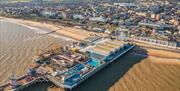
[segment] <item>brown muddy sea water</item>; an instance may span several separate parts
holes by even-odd
[[[20,24],[12,23],[13,22],[8,22],[4,20],[0,20],[0,84],[1,84],[8,81],[9,79],[9,75],[12,73],[14,73],[17,77],[22,75],[25,74],[28,67],[32,62],[33,58],[37,53],[38,48],[40,51],[47,50],[51,47],[54,47],[60,45],[65,45],[71,42],[72,42],[72,40],[68,38],[54,34],[45,34],[49,32],[49,31],[36,28]],[[51,46],[48,48],[46,47]],[[53,44],[52,45],[52,46],[49,45]]]

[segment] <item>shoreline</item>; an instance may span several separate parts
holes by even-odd
[[[73,27],[65,26],[60,24],[56,24],[46,23],[46,21],[42,22],[39,22],[28,20],[19,19],[11,18],[2,17],[2,20],[6,20],[17,24],[28,26],[33,27],[32,29],[38,28],[42,29],[46,29],[50,31],[53,31],[58,34],[63,36],[68,37],[75,40],[83,40],[91,36],[89,35],[91,34],[96,34],[93,32],[86,31],[83,29],[78,29]]]
[[[56,37],[58,36],[62,38],[63,39],[72,40],[74,41],[83,40],[89,37],[91,37],[90,35],[91,33],[96,34],[98,33],[91,32],[81,29],[77,29],[73,27],[70,27],[62,25],[61,24],[55,25],[48,23],[45,22],[47,21],[41,22],[40,22],[28,20],[18,19],[12,18],[1,17],[0,15],[0,19],[2,18],[2,20],[10,20],[5,22],[17,23],[16,24],[24,26],[31,29],[32,30],[38,33],[39,34],[48,34],[52,32],[53,35],[50,34],[51,36]],[[154,48],[162,50],[175,52],[180,53],[180,50],[179,49],[175,50],[177,49],[166,48],[168,47],[158,46],[150,45],[146,43],[134,41],[132,41],[136,44],[145,48]]]
[[[37,27],[30,26],[22,23],[11,21],[4,21],[5,19],[3,21],[3,19],[0,21],[12,23],[28,28],[33,31],[40,35],[45,35],[48,34],[48,36],[51,36],[55,38],[59,38],[67,41],[77,41],[75,39],[65,36],[62,35],[57,33],[52,33],[51,34],[52,30],[39,28]],[[42,36],[38,36],[40,37]],[[24,41],[26,41],[25,39]],[[33,38],[32,37],[32,39],[33,39]]]

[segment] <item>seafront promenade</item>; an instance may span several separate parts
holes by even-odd
[[[135,42],[139,42],[152,45],[153,46],[154,45],[168,48],[174,49],[178,49],[179,51],[180,47],[179,43],[180,44],[179,42],[174,42],[159,40],[145,37],[134,37],[129,39]]]

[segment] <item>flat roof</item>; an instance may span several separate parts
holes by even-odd
[[[94,52],[95,54],[96,52],[98,56],[98,54],[105,56],[107,55],[112,51],[113,51],[117,48],[118,48],[124,44],[124,42],[123,41],[111,40],[107,40],[105,41],[104,41],[97,43],[93,46],[88,48],[87,51],[89,51],[93,53]]]
[[[94,52],[105,56],[106,55],[110,52],[109,51],[103,50],[97,48],[93,48],[89,51]]]
[[[98,53],[93,52],[93,53],[90,54],[90,57],[99,61],[100,60],[102,60],[105,56]]]

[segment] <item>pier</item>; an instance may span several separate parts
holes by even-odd
[[[93,42],[96,44],[87,43],[85,47],[81,47],[80,44],[82,43],[72,46],[66,46],[62,48],[59,49],[62,49],[56,52],[52,52],[49,54],[42,55],[38,57],[34,60],[36,66],[33,67],[28,69],[27,73],[28,74],[17,79],[15,78],[11,79],[11,82],[0,86],[0,88],[5,89],[13,89],[14,91],[18,91],[22,89],[38,82],[50,82],[59,87],[67,89],[72,89],[77,86],[84,81],[109,64],[114,61],[121,56],[132,49],[135,45],[134,44],[122,41],[107,39],[100,39]]]

